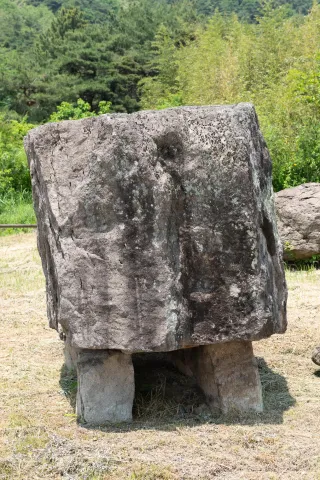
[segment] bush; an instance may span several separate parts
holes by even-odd
[[[33,209],[31,193],[28,190],[23,192],[15,192],[4,195],[0,198],[0,224],[35,224],[36,222],[35,214]],[[30,229],[0,229],[0,236],[6,235],[20,231],[30,231]]]
[[[52,113],[49,119],[50,122],[56,122],[64,120],[75,120],[83,118],[92,117],[102,114],[110,113],[111,102],[101,101],[99,104],[99,109],[98,113],[91,111],[90,104],[79,98],[76,105],[66,102],[62,102],[57,108],[56,112]]]
[[[34,125],[28,123],[24,117],[21,121],[6,119],[5,113],[0,115],[0,198],[11,195],[15,192],[31,191],[31,185],[29,171],[26,156],[23,145],[23,138]]]

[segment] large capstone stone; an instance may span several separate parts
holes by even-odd
[[[48,312],[51,328],[62,328],[74,348],[89,349],[118,349],[125,353],[143,351],[168,351],[188,347],[240,340],[251,341],[284,332],[286,327],[286,288],[282,263],[282,248],[277,231],[271,177],[271,161],[259,128],[254,108],[249,103],[230,106],[188,107],[128,114],[114,114],[74,121],[47,124],[29,132],[25,144],[31,171],[34,200],[38,224],[38,245],[46,278]]]

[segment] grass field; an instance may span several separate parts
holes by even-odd
[[[49,479],[106,480],[124,479],[131,480],[217,479],[240,480],[300,480],[305,479],[320,480],[320,373],[310,359],[313,348],[320,343],[320,271],[288,273],[289,295],[288,330],[286,334],[255,343],[255,353],[259,360],[264,393],[265,412],[259,415],[219,417],[211,416],[203,405],[200,394],[185,383],[184,377],[176,375],[173,380],[167,379],[163,371],[144,379],[144,385],[138,387],[134,422],[130,425],[121,425],[100,429],[91,429],[78,425],[73,411],[75,379],[63,369],[62,343],[57,334],[47,326],[43,275],[41,271],[34,233],[0,237],[0,479],[26,480]]]
[[[17,193],[14,195],[9,195],[0,197],[0,224],[35,224],[36,220],[32,202],[31,193],[29,192],[23,192],[21,193]],[[0,229],[0,236],[4,236],[9,235],[16,233],[27,232],[27,229],[18,229],[6,228],[4,229]]]

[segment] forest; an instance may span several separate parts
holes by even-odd
[[[0,0],[0,223],[28,223],[34,221],[29,174],[22,141],[28,130],[45,122],[75,119],[111,112],[132,112],[142,109],[159,109],[184,105],[225,104],[243,102],[253,102],[273,161],[273,183],[275,191],[310,181],[320,182],[320,6],[307,0],[293,0],[288,3],[278,0],[92,0]]]

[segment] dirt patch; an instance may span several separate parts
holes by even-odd
[[[137,369],[137,389],[134,423],[101,429],[89,429],[77,424],[74,411],[75,378],[63,369],[62,344],[56,332],[47,328],[44,281],[37,252],[35,235],[32,233],[0,238],[0,360],[1,366],[0,391],[0,479],[55,479],[100,480],[129,479],[134,480],[213,479],[244,480],[277,479],[296,480],[305,479],[320,480],[320,379],[317,368],[310,359],[313,348],[320,343],[320,271],[288,272],[289,294],[289,328],[286,334],[255,343],[255,353],[258,358],[264,393],[265,411],[262,415],[241,416],[211,416],[203,403],[203,398],[195,386],[170,368],[150,364],[147,370]]]

